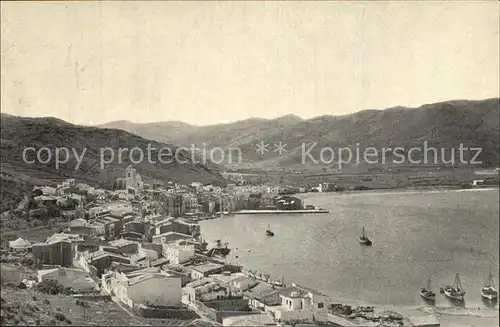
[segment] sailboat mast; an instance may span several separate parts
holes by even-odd
[[[458,272],[456,275],[456,286],[457,290],[460,290],[458,291],[463,292],[463,289],[460,278]]]
[[[365,238],[365,228],[363,225],[362,230],[362,237]]]
[[[431,280],[432,279],[428,278],[427,286],[427,290],[431,290]]]
[[[488,281],[489,285],[486,286],[493,287],[494,289],[494,284],[493,277],[492,273],[490,271]]]

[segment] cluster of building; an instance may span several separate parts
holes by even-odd
[[[301,199],[289,194],[295,191],[305,192],[305,190],[292,190],[284,188],[268,186],[251,186],[230,184],[223,188],[215,185],[207,185],[197,182],[185,185],[170,182],[165,185],[153,184],[146,184],[133,167],[129,166],[126,170],[126,176],[117,180],[115,184],[116,188],[112,190],[98,189],[82,183],[78,183],[73,179],[69,179],[55,187],[45,186],[35,187],[34,192],[38,192],[34,198],[35,203],[42,207],[60,208],[67,219],[83,219],[88,222],[84,225],[89,229],[94,229],[89,234],[100,236],[105,231],[114,232],[118,236],[120,232],[120,226],[111,230],[107,229],[131,219],[126,215],[132,212],[139,212],[142,216],[149,215],[166,215],[172,217],[187,217],[191,218],[212,216],[222,212],[231,212],[248,209],[253,210],[261,209],[292,210],[305,209]],[[74,228],[81,227],[81,221],[72,223]],[[67,210],[68,203],[74,204],[72,210]]]
[[[279,195],[279,190],[241,192],[236,188],[230,189],[196,183],[189,185],[179,185],[172,183],[166,186],[151,187],[143,183],[132,167],[128,167],[125,178],[118,181],[126,188],[112,191],[96,189],[69,179],[56,188],[44,187],[37,188],[41,193],[34,200],[41,205],[57,205],[61,199],[71,199],[77,202],[74,213],[69,215],[67,229],[53,235],[43,242],[34,244],[20,238],[10,243],[11,251],[30,252],[34,262],[40,267],[36,284],[48,280],[54,280],[78,293],[92,293],[107,294],[115,301],[138,315],[159,318],[171,315],[173,311],[194,312],[205,319],[231,326],[256,326],[275,325],[282,322],[328,322],[330,318],[328,297],[322,293],[297,284],[287,285],[257,278],[252,274],[242,272],[242,267],[226,264],[223,259],[215,256],[216,250],[223,246],[220,242],[211,247],[203,240],[200,226],[196,220],[191,218],[197,214],[236,210],[244,203],[245,208],[253,209],[274,207],[282,210],[302,208],[303,204],[298,198],[288,195]]]
[[[162,224],[156,226],[157,232],[165,228],[172,231],[156,234],[155,242],[146,242],[134,240],[124,237],[110,241],[86,234],[66,233],[57,233],[47,239],[45,243],[31,244],[27,240],[18,239],[10,243],[12,251],[30,251],[34,261],[44,266],[38,272],[37,283],[47,280],[54,280],[78,293],[98,293],[111,295],[112,299],[139,315],[162,318],[169,309],[190,308],[204,318],[231,326],[242,326],[251,322],[254,326],[274,325],[278,322],[296,321],[309,322],[328,322],[329,300],[327,296],[303,286],[295,284],[278,286],[258,279],[251,275],[241,272],[241,267],[226,264],[221,260],[204,255],[197,237],[200,231],[199,226],[195,224],[173,219],[164,219]]]
[[[201,228],[194,217],[200,214],[210,214],[220,211],[233,211],[239,208],[264,208],[275,207],[283,210],[303,207],[300,199],[280,194],[278,189],[249,190],[229,187],[224,189],[216,186],[197,183],[182,185],[170,183],[166,186],[150,186],[145,184],[133,168],[127,167],[126,177],[118,180],[119,189],[111,190],[97,189],[70,179],[55,187],[36,187],[35,203],[42,207],[62,207],[69,201],[74,201],[75,207],[66,211],[64,216],[68,218],[66,228],[40,243],[33,244],[20,238],[10,243],[11,251],[28,251],[39,268],[37,282],[53,279],[79,293],[97,292],[108,294],[116,301],[138,314],[156,315],[160,317],[173,308],[189,307],[212,320],[222,323],[224,319],[232,317],[231,311],[240,316],[243,312],[248,314],[247,320],[255,320],[257,316],[265,321],[312,320],[326,321],[328,309],[326,296],[299,286],[280,287],[261,281],[241,272],[241,267],[226,264],[219,258],[214,257],[214,249],[223,245],[215,245],[211,250],[201,236]]]

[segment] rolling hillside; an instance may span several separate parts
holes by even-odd
[[[254,166],[274,168],[291,167],[300,168],[302,159],[302,144],[307,150],[313,142],[318,144],[310,153],[314,158],[318,158],[321,147],[329,147],[333,149],[348,147],[355,149],[357,143],[362,152],[365,147],[374,147],[380,151],[384,148],[403,147],[407,150],[411,147],[422,147],[426,140],[429,147],[444,148],[447,157],[451,155],[451,148],[458,150],[461,143],[465,147],[482,147],[483,151],[477,160],[481,160],[485,166],[498,166],[499,160],[499,98],[477,101],[458,100],[424,105],[417,108],[396,107],[383,110],[366,110],[343,116],[323,116],[305,120],[292,116],[286,116],[272,120],[258,119],[251,119],[228,124],[198,127],[176,123],[177,129],[171,135],[175,135],[176,144],[187,145],[194,143],[199,144],[204,143],[225,148],[240,148],[243,154],[243,162]],[[139,124],[114,122],[110,124],[115,128],[121,128],[154,139],[163,140],[169,135],[167,126],[175,123]],[[260,140],[270,144],[269,151],[262,155],[256,152],[256,145]],[[271,149],[280,141],[286,145],[286,152],[279,155]],[[164,134],[156,134],[150,125],[163,126]],[[414,153],[413,160],[423,159],[423,153]],[[427,159],[430,164],[435,163],[431,152]],[[472,159],[466,155],[465,160]],[[471,152],[467,155],[475,155]]]
[[[287,115],[274,119],[268,120],[260,118],[252,118],[227,124],[221,124],[206,126],[195,126],[180,122],[137,123],[133,123],[128,121],[117,121],[98,126],[100,127],[120,129],[151,139],[163,142],[176,144],[188,147],[194,144],[200,148],[204,143],[208,147],[230,147],[258,140],[261,136],[287,129],[304,120],[297,116],[291,115]]]
[[[157,160],[159,151],[151,151],[151,162],[147,159],[148,143],[153,150],[168,147],[174,155],[178,149],[176,146],[148,140],[139,136],[120,130],[78,126],[53,118],[25,118],[2,114],[1,118],[1,152],[2,176],[10,180],[15,179],[39,183],[59,180],[67,178],[75,178],[81,181],[108,184],[116,178],[123,176],[124,170],[129,164],[133,165],[146,180],[157,180],[161,182],[174,181],[186,183],[196,181],[221,184],[225,182],[220,174],[218,166],[210,162],[203,164],[193,162],[190,153],[179,151],[179,160],[169,160],[173,163],[163,163]],[[80,168],[75,170],[77,161],[74,155],[70,154],[70,160],[56,169],[54,162],[54,153],[51,161],[46,164],[37,163],[29,164],[22,159],[22,151],[27,147],[32,147],[38,149],[45,147],[52,149],[64,146],[80,155],[86,147]],[[129,149],[137,147],[143,151],[145,158],[139,164],[131,163],[128,155],[128,151],[123,153],[121,163],[118,157],[118,148]],[[115,154],[114,160],[101,169],[100,165],[101,149],[110,147]],[[30,154],[29,160],[33,159],[34,155]],[[140,159],[134,155],[134,160]]]

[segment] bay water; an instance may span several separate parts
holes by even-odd
[[[499,189],[473,189],[471,190],[404,191],[390,192],[384,191],[341,193],[312,193],[302,196],[305,203],[330,210],[330,214],[233,215],[201,222],[202,233],[209,243],[219,239],[228,243],[232,250],[226,260],[277,278],[284,277],[285,282],[297,282],[326,293],[336,302],[355,304],[419,306],[423,304],[418,291],[430,278],[435,292],[437,306],[453,306],[439,291],[439,287],[453,283],[455,274],[459,273],[466,292],[465,307],[493,307],[481,299],[480,292],[490,271],[497,275],[499,268],[498,238],[499,218]],[[374,242],[372,247],[361,246],[357,240],[364,225],[367,236]],[[275,233],[275,237],[269,237],[265,234],[268,224]],[[494,278],[498,287],[498,276]]]

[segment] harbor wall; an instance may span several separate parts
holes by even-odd
[[[316,209],[314,210],[245,210],[235,211],[234,214],[306,214],[313,213],[317,214],[322,213],[329,213],[329,210]]]

